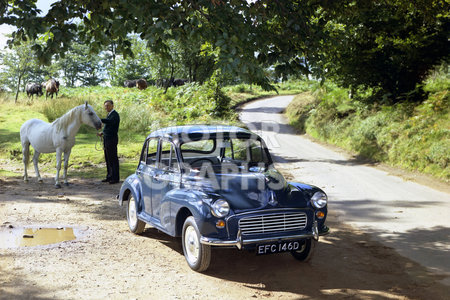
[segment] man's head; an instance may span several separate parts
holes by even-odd
[[[114,106],[114,105],[112,100],[106,100],[104,103],[105,110],[109,113],[109,112],[113,110]]]

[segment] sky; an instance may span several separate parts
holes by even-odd
[[[15,28],[9,25],[4,24],[0,24],[0,49],[3,50],[6,45],[6,41],[9,39],[3,35],[8,34],[9,34],[13,32]],[[50,9],[50,5],[54,2],[57,2],[54,0],[38,0],[37,3],[37,8],[39,8],[42,12],[44,14]]]

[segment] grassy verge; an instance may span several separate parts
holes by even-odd
[[[409,170],[422,172],[448,182],[450,178],[450,96],[448,91],[450,86],[450,80],[447,74],[440,74],[430,78],[426,83],[425,89],[429,94],[428,99],[421,103],[400,103],[393,105],[367,105],[363,97],[359,100],[349,99],[347,90],[331,86],[319,88],[311,86],[311,92],[301,94],[296,97],[287,109],[287,115],[291,124],[295,126],[299,131],[304,132],[322,141],[336,145],[365,157]]]

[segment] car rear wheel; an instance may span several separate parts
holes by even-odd
[[[292,256],[296,259],[300,261],[309,261],[312,257],[314,250],[316,242],[316,241],[311,238],[306,240],[305,240],[304,244],[297,250],[291,251]]]
[[[184,255],[189,266],[195,271],[200,272],[205,271],[209,267],[211,258],[211,247],[200,243],[200,234],[194,218],[195,217],[189,216],[185,221],[183,226],[182,237],[182,243]]]
[[[136,234],[139,234],[143,232],[145,228],[145,222],[142,221],[137,218],[136,202],[133,196],[133,195],[130,194],[128,201],[127,214],[127,219],[130,231]]]

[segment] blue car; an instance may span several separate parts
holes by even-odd
[[[274,168],[272,159],[264,141],[257,135],[245,129],[233,126],[190,125],[164,128],[151,133],[145,140],[136,172],[128,177],[121,186],[119,197],[119,205],[126,203],[129,229],[136,234],[143,233],[146,223],[171,236],[181,237],[184,254],[189,267],[198,272],[205,271],[209,266],[211,258],[211,247],[232,247],[254,251],[258,255],[290,252],[294,258],[304,262],[310,258],[320,235],[328,234],[329,230],[325,223],[327,212],[327,195],[317,187],[301,183],[289,182]]]

